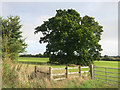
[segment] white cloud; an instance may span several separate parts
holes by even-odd
[[[102,40],[99,42],[102,46],[103,51],[101,51],[102,55],[118,55],[118,40],[113,40],[107,39],[109,40]]]
[[[45,52],[46,48],[46,44],[41,44],[38,42],[34,43],[30,43],[27,49],[26,50],[27,52],[25,53],[31,54],[35,54],[42,53],[43,54]]]
[[[45,21],[52,17],[53,16],[46,15],[48,16],[44,16],[36,17],[35,20],[31,23],[32,22],[27,22],[27,23],[23,21],[22,20],[23,24],[22,22],[23,26],[21,29],[21,30],[23,33],[22,32],[23,38],[26,38],[25,42],[29,45],[28,46],[26,50],[27,50],[27,53],[36,54],[40,52],[42,53],[45,52],[46,48],[45,49],[46,45],[47,44],[41,44],[39,43],[40,37],[44,36],[41,34],[43,33],[34,34],[35,29],[34,31],[35,27],[36,27],[42,24],[43,22],[44,21]]]
[[[0,16],[2,16],[2,2],[0,2]]]
[[[25,39],[26,37],[26,42],[29,43],[33,43],[40,40],[38,39],[43,36],[41,33],[35,34],[34,33],[36,27],[41,25],[44,23],[42,22],[47,20],[52,16],[39,16],[41,17],[36,17],[34,21],[32,22],[27,22],[27,23],[23,21],[22,20],[23,28],[22,26],[21,31],[24,33],[22,34]]]

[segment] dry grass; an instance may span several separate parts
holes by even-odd
[[[74,78],[72,77],[65,80],[59,81],[54,81],[54,84],[51,86],[54,88],[74,88],[76,87],[80,88],[80,86],[83,82],[85,80],[89,80],[89,78],[87,76],[84,80],[83,77]]]
[[[3,75],[4,79],[3,88],[12,88],[10,87],[19,88],[71,88],[80,87],[80,83],[81,85],[85,79],[88,79],[89,81],[88,77],[83,77],[73,78],[72,76],[68,76],[71,77],[65,80],[57,81],[51,80],[50,82],[49,77],[49,75],[48,74],[44,74],[44,73],[48,73],[49,72],[49,68],[44,66],[38,67],[37,68],[38,72],[36,74],[34,70],[35,70],[35,67],[30,65],[13,62],[15,63],[13,63],[9,60],[8,59],[4,61],[4,65],[2,65],[6,67],[7,64],[10,67],[8,68],[10,69],[6,68],[3,69],[8,71],[7,73],[9,74],[5,75],[5,72]],[[10,72],[10,73],[8,72],[13,70],[15,72]],[[62,71],[58,72],[58,73],[62,73],[60,72]],[[28,77],[32,77],[31,79]],[[8,82],[10,83],[5,83]],[[9,78],[10,76],[10,80]]]
[[[83,82],[85,80],[89,80],[89,78],[82,79],[84,78],[80,77],[78,78],[70,78],[65,80],[57,81],[52,80],[51,82],[48,78],[43,78],[39,80],[37,79],[32,80],[31,83],[31,88],[75,88],[76,85],[79,89],[80,87],[80,86]]]
[[[49,75],[45,76],[43,73],[37,72],[35,77],[34,68],[35,67],[26,66],[28,65],[24,65],[22,66],[21,67],[21,68],[19,72],[19,78],[21,83],[20,87],[25,88],[25,87],[34,88],[68,88],[66,87],[71,88],[75,86],[80,86],[80,84],[82,84],[84,80],[89,80],[90,78],[83,76],[85,77],[80,77],[74,78],[74,75],[70,75],[69,77],[71,77],[65,80],[57,81],[52,80],[51,82],[49,79]],[[48,73],[49,69],[48,67],[37,67],[38,70],[42,72]],[[29,80],[27,76],[27,75],[31,75],[33,78]],[[18,65],[19,67],[21,66],[19,65]]]
[[[5,58],[3,62],[2,60],[2,87],[14,87],[19,83],[15,83],[19,81],[18,79],[18,75],[16,71],[15,70],[16,65],[14,62],[14,65],[12,61],[11,63],[11,60],[8,58],[6,58],[6,60]]]

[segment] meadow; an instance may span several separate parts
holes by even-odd
[[[66,67],[66,65],[58,65],[46,63],[49,61],[49,58],[44,58],[28,57],[19,57],[18,62],[21,63],[23,64],[21,65],[29,65],[29,68],[31,68],[31,70],[34,70],[34,66],[38,66],[42,68],[40,69],[44,71],[45,67],[47,72],[48,70],[49,72],[48,67],[57,68]],[[111,86],[105,84],[104,86],[102,82],[105,82],[105,80],[93,79],[95,80],[90,80],[90,77],[89,80],[85,80],[80,87],[79,85],[77,86],[73,85],[72,87],[76,87],[87,88],[93,88],[97,87],[95,88],[104,87],[117,87],[118,83],[110,82],[111,83],[116,85],[117,86],[113,86],[109,85]],[[119,61],[94,61],[93,65],[95,66],[102,67],[117,68],[118,68],[119,64]],[[111,75],[115,77],[118,77],[118,74],[115,74],[107,73],[108,76],[111,76]],[[110,69],[109,71],[109,69],[106,71],[118,73],[118,70],[114,70]],[[105,75],[105,73],[103,72],[99,72],[95,71],[95,74]],[[95,70],[104,71],[105,71],[104,68],[95,68]],[[96,79],[97,77],[99,78],[106,79],[105,77],[97,75],[95,75]],[[78,69],[74,69],[72,70],[72,69],[68,71],[70,72],[74,72],[78,71]],[[60,72],[60,73],[64,72],[64,70],[58,71],[57,70],[52,73],[56,73]],[[119,81],[119,79],[117,78],[111,78],[111,80]],[[85,71],[89,69],[83,69]],[[110,77],[106,77],[108,78]]]
[[[49,60],[49,58],[40,58],[36,57],[38,58],[34,57],[19,57],[18,62],[24,62],[22,63],[29,64],[35,66],[35,65],[42,66],[46,66],[50,67],[50,66],[54,68],[60,67],[64,67],[67,65],[61,65],[47,64],[47,63]],[[94,61],[94,65],[96,66],[105,67],[118,68],[118,67],[119,63],[118,65],[119,61]]]

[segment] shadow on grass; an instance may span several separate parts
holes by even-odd
[[[28,61],[30,62],[18,61],[20,63],[26,64],[39,65],[62,65],[57,63],[44,62],[32,62]]]
[[[48,63],[46,62],[32,62],[28,61],[30,62],[25,62],[19,61],[19,63],[27,64],[38,65],[44,65]]]

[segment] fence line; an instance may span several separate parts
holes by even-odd
[[[67,66],[63,68],[55,68],[49,67],[49,73],[46,74],[49,74],[49,79],[52,80],[58,80],[67,79],[68,78],[70,74],[79,74],[79,76],[74,76],[77,77],[82,76],[83,73],[86,73],[90,72],[91,79],[95,79],[104,80],[104,83],[109,84],[116,86],[115,84],[108,83],[108,81],[115,82],[117,82],[119,87],[120,87],[120,83],[119,78],[120,80],[119,74],[120,74],[119,72],[114,72],[110,71],[112,72],[108,71],[108,69],[116,70],[120,70],[120,68],[116,68],[102,67],[94,66],[91,64],[90,66],[86,66],[82,67],[84,66],[74,67],[69,67]],[[53,71],[54,70],[65,70],[65,73],[58,73],[54,74]],[[76,72],[71,72],[67,71],[70,69],[78,69],[78,71]],[[57,76],[62,76],[63,75],[66,77],[56,78],[55,79],[52,77]],[[91,70],[87,71],[82,71],[83,68],[88,68]],[[105,71],[99,70],[95,70],[97,67],[98,69],[101,68],[105,69]],[[113,74],[114,74],[118,75],[118,77],[111,75],[107,75],[108,73]],[[35,66],[35,73],[39,71],[37,68],[37,66]],[[103,75],[102,75],[95,72],[101,72],[105,74]],[[115,79],[113,78],[118,78],[118,82],[117,80],[111,80],[111,78]],[[101,76],[106,78],[97,77],[95,76]]]
[[[111,83],[106,82],[108,81],[117,82],[118,84],[118,86],[120,86],[120,82],[119,81],[120,77],[114,77],[116,76],[107,75],[107,73],[118,74],[118,76],[119,76],[120,73],[118,72],[119,73],[113,72],[108,72],[107,70],[109,69],[120,70],[120,68],[116,68],[102,67],[95,66],[93,67],[94,75],[93,73],[94,76],[93,77],[94,79],[105,80],[106,84],[110,84]],[[104,68],[105,70],[106,71],[96,70],[94,69],[96,68]],[[95,73],[98,72],[104,72],[104,75],[98,74]],[[112,78],[118,78],[118,81],[114,80],[110,80]],[[106,78],[102,78],[96,77],[96,74],[98,76],[102,76]],[[110,85],[117,86],[115,84],[112,84]],[[112,77],[109,79],[108,78],[108,77]]]
[[[79,74],[79,76],[81,76],[83,72],[84,73],[90,72],[91,74],[90,73],[92,79],[93,73],[93,65],[89,65],[91,66],[86,66],[82,67],[84,66],[74,67],[70,67],[66,66],[65,68],[55,68],[49,67],[50,81],[51,79],[56,80],[67,79],[69,76],[69,74]],[[65,73],[61,73],[53,74],[53,70],[65,70]],[[54,79],[53,76],[58,76],[59,75],[65,75],[65,78],[60,78]],[[77,72],[68,72],[69,69],[79,69],[79,71]],[[82,71],[82,68],[90,68],[90,71]],[[77,75],[77,77],[78,77],[78,76]]]

